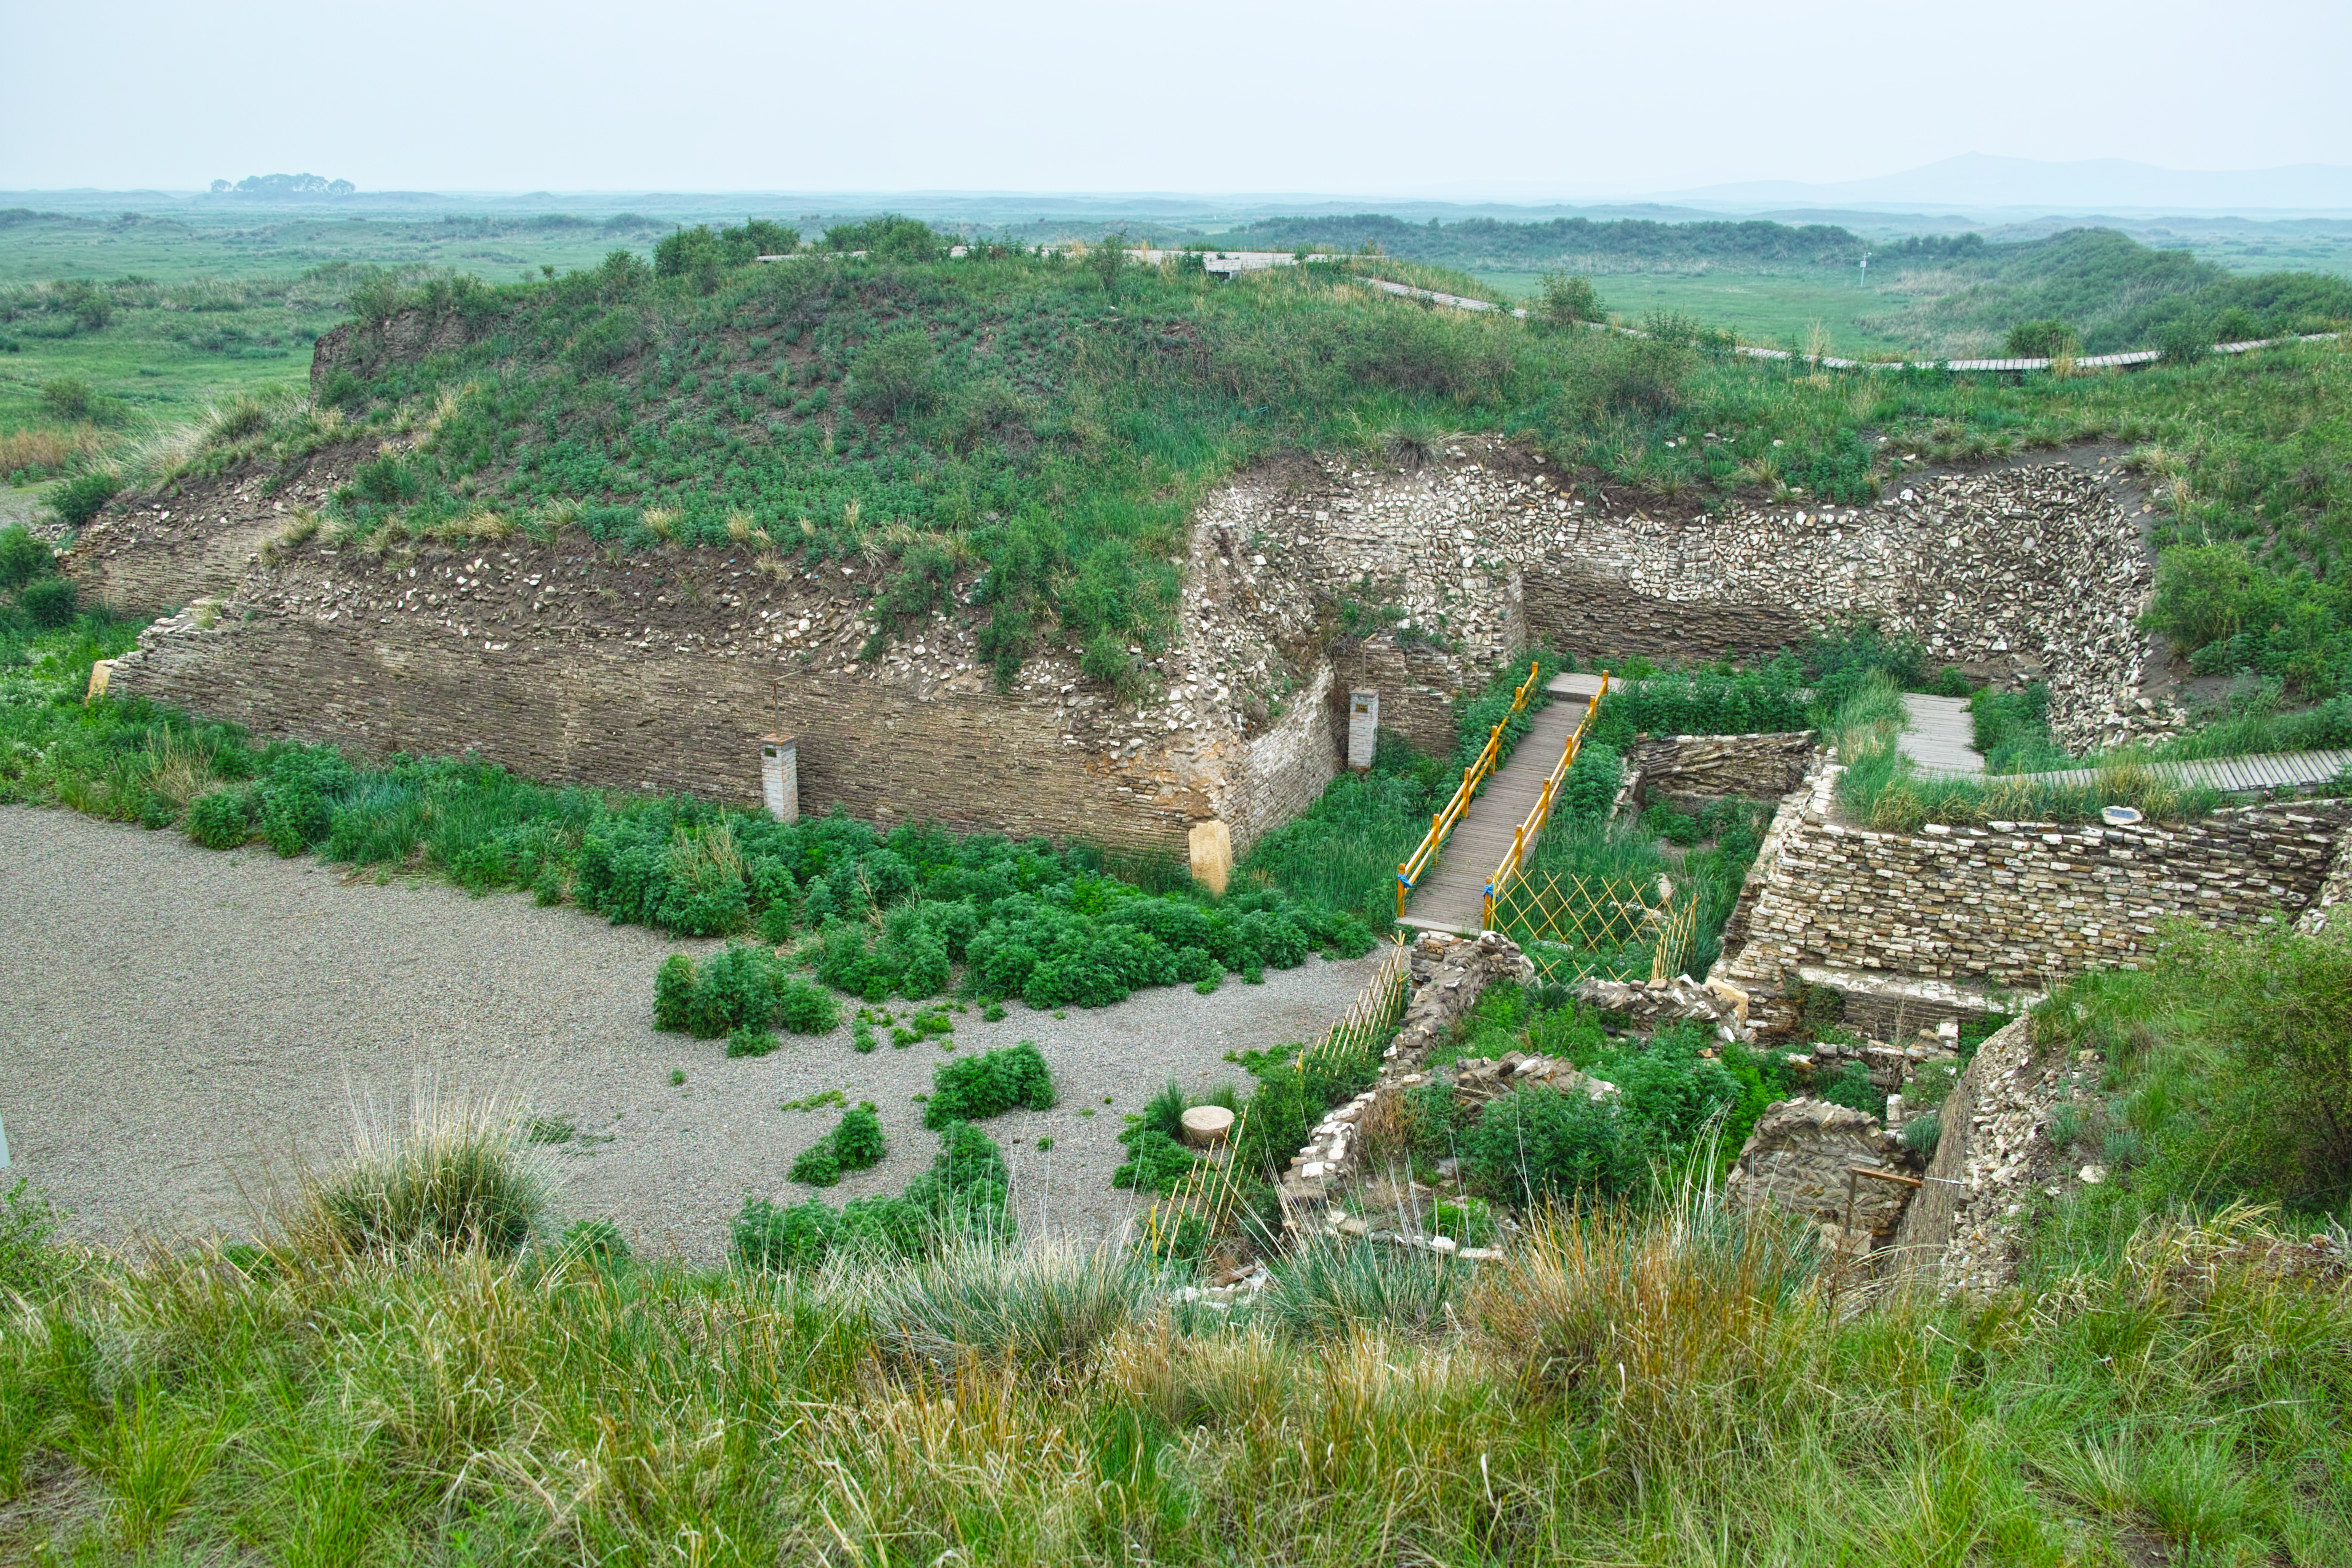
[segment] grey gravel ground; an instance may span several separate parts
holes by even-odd
[[[947,1056],[936,1042],[855,1054],[847,1024],[827,1038],[791,1037],[768,1058],[726,1060],[721,1046],[651,1029],[651,977],[667,952],[704,948],[508,894],[476,899],[434,882],[349,880],[338,870],[253,849],[227,854],[62,811],[0,806],[0,1109],[15,1167],[94,1239],[251,1232],[255,1205],[302,1160],[325,1167],[349,1151],[356,1116],[403,1121],[413,1094],[496,1095],[538,1117],[569,1119],[578,1136],[548,1149],[563,1217],[610,1215],[640,1250],[714,1259],[746,1192],[794,1202],[811,1193],[785,1180],[794,1155],[830,1130],[839,1111],[787,1112],[780,1105],[829,1089],[880,1105],[890,1157],[823,1194],[830,1200],[897,1191],[937,1148],[913,1100]],[[1023,1227],[1087,1237],[1115,1235],[1142,1206],[1109,1185],[1122,1118],[1172,1076],[1194,1088],[1243,1077],[1224,1053],[1313,1038],[1341,1014],[1376,967],[1374,957],[1269,974],[1261,987],[1231,979],[1209,998],[1177,986],[1059,1019],[1012,1002],[1003,1022],[956,1015],[959,1052],[1035,1040],[1057,1076],[1062,1102],[1053,1112],[1012,1112],[984,1124],[1012,1160]]]

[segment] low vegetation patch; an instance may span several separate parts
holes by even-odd
[[[983,1120],[1011,1109],[1047,1110],[1057,1102],[1050,1071],[1033,1041],[1022,1043],[945,1063],[935,1070],[933,1091],[925,1107],[924,1125],[938,1130],[953,1122]]]

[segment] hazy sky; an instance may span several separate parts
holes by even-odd
[[[1968,151],[2050,159],[2119,157],[2200,170],[2352,160],[2352,3],[2296,0],[1939,0],[1620,0],[1616,3],[1341,4],[879,0],[754,5],[722,0],[569,0],[564,4],[154,4],[117,0],[0,0],[0,31],[16,63],[0,105],[0,188],[192,187],[260,172],[308,170],[373,189],[995,190],[1580,195],[1662,190],[1757,177],[1832,180],[1879,174]]]

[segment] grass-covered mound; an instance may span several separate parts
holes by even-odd
[[[696,266],[664,278],[627,255],[553,281],[492,287],[466,280],[361,291],[359,339],[390,321],[456,345],[412,361],[353,355],[325,389],[328,407],[276,425],[243,416],[200,434],[172,462],[198,469],[304,451],[325,437],[414,442],[369,462],[330,510],[351,538],[451,527],[579,528],[621,546],[726,542],[802,560],[882,562],[877,610],[885,624],[941,609],[982,626],[985,655],[1007,673],[1044,641],[1091,652],[1090,673],[1110,681],[1135,647],[1165,647],[1191,506],[1207,485],[1272,452],[1317,450],[1411,457],[1457,431],[1505,432],[1544,447],[1567,471],[1635,486],[1658,504],[1713,504],[1742,493],[1851,502],[1874,496],[1911,461],[1946,461],[2098,436],[2140,444],[2167,482],[2160,529],[2185,541],[2250,540],[2269,572],[2333,561],[2346,440],[2340,421],[2307,413],[2344,407],[2344,354],[2319,346],[2114,375],[2004,382],[1934,373],[1826,372],[1729,356],[1725,339],[1665,320],[1646,338],[1425,308],[1353,283],[1350,263],[1278,269],[1226,284],[1194,271],[986,251],[954,261],[914,243],[857,259],[840,252],[766,265]]]

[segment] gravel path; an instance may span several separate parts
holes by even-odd
[[[824,1194],[830,1200],[897,1191],[936,1151],[914,1099],[946,1056],[937,1042],[856,1055],[846,1025],[825,1038],[790,1037],[768,1058],[726,1060],[720,1043],[658,1033],[649,1025],[653,970],[667,952],[708,948],[506,895],[478,898],[426,881],[354,882],[311,859],[284,861],[259,848],[221,855],[184,840],[51,810],[0,806],[0,1111],[15,1166],[93,1238],[251,1231],[253,1203],[299,1159],[327,1166],[349,1150],[356,1115],[400,1121],[420,1086],[448,1095],[498,1095],[540,1117],[570,1120],[578,1136],[549,1148],[562,1217],[611,1216],[638,1249],[712,1260],[746,1192],[794,1201],[811,1194],[784,1177],[795,1154],[830,1130],[839,1111],[785,1112],[781,1104],[830,1089],[880,1105],[890,1157]],[[1114,1235],[1142,1205],[1109,1185],[1122,1118],[1172,1076],[1196,1088],[1243,1077],[1224,1053],[1313,1038],[1338,1017],[1374,970],[1378,956],[1273,973],[1257,988],[1233,979],[1206,999],[1181,986],[1058,1018],[1012,1003],[1003,1022],[956,1015],[959,1051],[1036,1040],[1056,1074],[1062,1103],[1050,1113],[1012,1112],[984,1124],[1013,1161],[1021,1224],[1086,1237]]]

